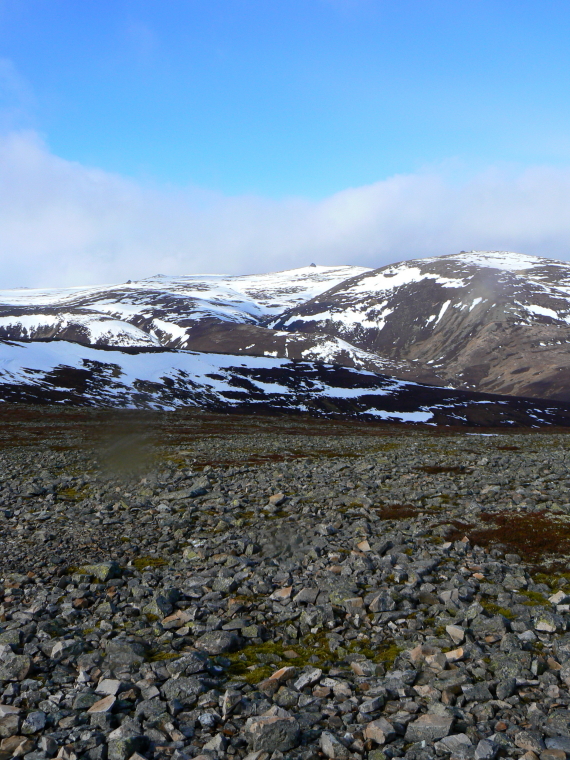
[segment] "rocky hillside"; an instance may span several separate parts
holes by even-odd
[[[564,760],[570,752],[569,466],[566,436],[540,434],[477,436],[408,431],[403,435],[376,426],[232,418],[190,414],[132,416],[88,410],[4,407],[0,412],[3,449],[0,459],[0,570],[0,750],[1,758],[113,760],[212,759],[290,760],[492,760],[496,758]],[[110,427],[128,436],[104,443]],[[123,469],[109,468],[123,458]]]
[[[269,323],[273,328],[310,333],[317,332],[340,338],[371,353],[394,360],[414,362],[431,367],[442,383],[455,387],[508,394],[570,400],[570,267],[563,262],[505,252],[472,252],[408,261],[363,273],[290,310]]]
[[[319,362],[292,362],[285,359],[223,355],[160,349],[98,349],[62,341],[20,343],[0,341],[0,397],[3,401],[124,408],[173,409],[185,406],[228,412],[307,414],[315,416],[451,425],[513,427],[570,426],[570,404],[478,393],[420,384],[385,375]]]

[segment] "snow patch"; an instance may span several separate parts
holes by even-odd
[[[523,305],[526,310],[536,315],[548,317],[554,319],[558,321],[567,321],[569,320],[559,316],[558,313],[551,309],[539,306],[540,305],[530,305],[527,304]]]
[[[170,340],[178,340],[182,342],[187,339],[187,328],[159,319],[154,318],[152,322],[151,334],[160,340],[161,334],[170,336]]]
[[[449,260],[457,260],[463,263],[473,264],[477,266],[498,269],[513,272],[544,266],[545,261],[543,258],[514,252],[504,251],[474,251],[462,252],[459,254],[446,257]],[[562,262],[552,262],[548,261],[548,263],[558,264],[565,266]]]
[[[437,325],[444,315],[448,308],[451,302],[449,299],[448,301],[444,302],[444,303],[441,308],[435,323]]]
[[[385,420],[398,420],[404,422],[427,422],[433,418],[433,413],[429,411],[403,412],[396,412],[381,410],[370,410],[370,414]]]
[[[377,293],[394,290],[400,287],[414,283],[418,283],[426,279],[431,279],[445,287],[458,288],[466,286],[465,280],[458,278],[450,278],[427,272],[422,272],[418,266],[410,266],[406,263],[389,267],[376,274],[362,277],[359,282],[347,289],[347,293],[366,293],[370,295]]]

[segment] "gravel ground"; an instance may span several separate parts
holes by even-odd
[[[276,418],[226,417],[195,413],[131,413],[5,406],[0,412],[0,758],[117,760],[197,757],[263,760],[330,758],[491,760],[500,756],[564,760],[570,751],[570,442],[565,433],[472,434],[453,431]]]

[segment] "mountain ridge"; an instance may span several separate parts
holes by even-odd
[[[92,347],[177,349],[244,357],[274,357],[293,361],[333,364],[427,384],[479,392],[570,401],[570,266],[562,261],[502,251],[463,251],[458,254],[409,260],[374,269],[349,266],[311,266],[260,275],[192,275],[173,277],[158,275],[137,282],[81,288],[0,290],[0,339],[11,341],[66,340]]]
[[[373,270],[338,285],[271,321],[270,327],[298,332],[318,332],[338,337],[364,350],[395,360],[403,360],[429,366],[438,376],[441,384],[472,390],[564,400],[570,399],[570,356],[566,347],[570,340],[570,267],[563,262],[506,252],[472,252],[406,261]]]

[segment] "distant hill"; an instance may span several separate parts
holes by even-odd
[[[145,280],[109,286],[0,291],[0,339],[7,341],[64,341],[102,349],[170,349],[239,357],[260,357],[336,365],[434,386],[570,402],[570,267],[563,262],[509,252],[473,251],[447,256],[411,260],[373,270],[347,266],[311,266],[281,272],[247,276],[202,275],[173,277],[158,275]]]

